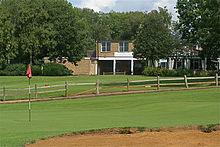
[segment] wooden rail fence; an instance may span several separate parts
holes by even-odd
[[[63,92],[64,92],[64,96],[67,97],[69,96],[69,86],[85,86],[92,85],[96,87],[77,93],[73,94],[76,95],[80,95],[87,94],[90,92],[96,93],[97,95],[100,94],[100,90],[105,89],[111,89],[126,88],[126,92],[132,90],[129,88],[140,87],[156,87],[155,91],[156,90],[160,90],[162,85],[163,86],[174,86],[183,85],[186,87],[184,88],[189,88],[189,85],[194,85],[211,84],[215,84],[218,88],[219,84],[219,78],[220,78],[217,73],[214,77],[187,77],[186,75],[182,78],[181,78],[161,79],[158,75],[156,79],[148,80],[142,80],[130,81],[128,78],[126,81],[118,82],[100,83],[99,79],[94,83],[71,83],[65,82],[64,84],[48,86],[44,86],[38,87],[36,83],[35,86],[30,88],[31,89],[35,91],[30,93],[31,94],[35,95],[35,98],[38,98],[38,94],[48,93]],[[8,93],[11,91],[20,91],[29,90],[29,88],[8,89],[7,90],[5,86],[4,85],[3,87],[0,91],[1,92],[0,97],[1,95],[3,101],[7,100],[8,95],[9,96],[28,95],[29,93],[30,92],[16,93]],[[64,87],[61,89],[43,91],[39,91],[39,89],[42,89],[53,88],[56,87]],[[171,83],[160,83],[164,81],[182,81],[184,82],[176,83],[177,82]],[[189,80],[213,80],[208,82],[206,81],[193,82],[189,82]],[[154,84],[146,84],[146,82],[157,82]],[[141,84],[136,85],[130,85],[133,83],[139,83]],[[116,84],[116,86],[110,86],[106,87],[106,85],[113,85]],[[123,86],[121,85],[117,86],[117,84],[124,84]],[[142,85],[141,83],[145,83],[143,84]]]

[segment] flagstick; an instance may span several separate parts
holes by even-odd
[[[29,123],[31,120],[31,103],[30,99],[31,97],[30,84],[30,77],[29,79]]]

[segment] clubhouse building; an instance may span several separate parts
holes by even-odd
[[[88,51],[87,56],[82,59],[82,60],[78,62],[76,66],[64,58],[62,62],[68,69],[72,70],[74,75],[105,75],[112,74],[110,75],[121,74],[127,74],[132,75],[141,74],[142,68],[141,59],[134,58],[133,53],[133,43],[128,40],[113,40],[109,41],[96,41],[96,50]],[[159,61],[155,61],[154,65],[157,67],[172,69],[177,69],[182,68],[180,69],[202,70],[206,70],[206,60],[202,60],[198,55],[199,49],[191,49],[174,52],[173,55],[168,58],[164,59],[160,59]],[[215,64],[217,69],[220,69],[220,59],[219,57]],[[45,58],[44,61],[49,62],[48,58]]]

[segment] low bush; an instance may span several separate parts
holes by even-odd
[[[3,76],[25,76],[26,70],[27,72],[27,65],[25,64],[10,64],[8,65],[7,65],[5,69],[0,71],[0,75]],[[42,75],[41,66],[39,65],[32,65],[31,67],[32,71],[32,75],[37,76],[38,76]]]
[[[43,67],[43,75],[48,76],[64,76],[69,75],[73,72],[69,70],[63,65],[55,63],[46,63]]]
[[[163,68],[150,67],[146,67],[142,73],[146,76],[181,76],[181,77],[185,75],[188,76],[202,76],[200,77],[205,76],[203,77],[208,76],[216,76],[214,75],[218,72],[214,71],[196,71],[184,69],[171,70]],[[217,73],[220,74],[220,72]]]
[[[13,72],[3,70],[0,70],[0,76],[14,76],[16,74]]]
[[[154,76],[161,75],[162,77],[162,69],[160,68],[150,67],[148,67],[144,69],[143,74],[147,76]],[[164,74],[166,69],[165,68],[163,73]]]
[[[9,66],[8,64],[4,70],[6,72],[14,73],[15,76],[24,76],[27,68],[28,67],[24,64],[9,64]]]
[[[35,76],[39,76],[43,75],[48,76],[62,76],[69,75],[73,72],[69,70],[64,66],[60,64],[54,63],[48,63],[43,65],[43,70],[41,65],[32,65],[31,67],[32,71],[32,75]],[[27,65],[25,64],[8,64],[5,69],[1,70],[0,71],[0,76],[25,76],[25,74],[27,70]]]
[[[41,76],[42,74],[41,66],[39,65],[32,65],[31,67],[32,71],[32,75],[35,76]]]

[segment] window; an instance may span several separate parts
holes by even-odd
[[[111,50],[111,43],[109,42],[102,42],[102,52],[110,52]]]
[[[119,51],[122,52],[128,52],[128,42],[120,42],[119,45]]]

